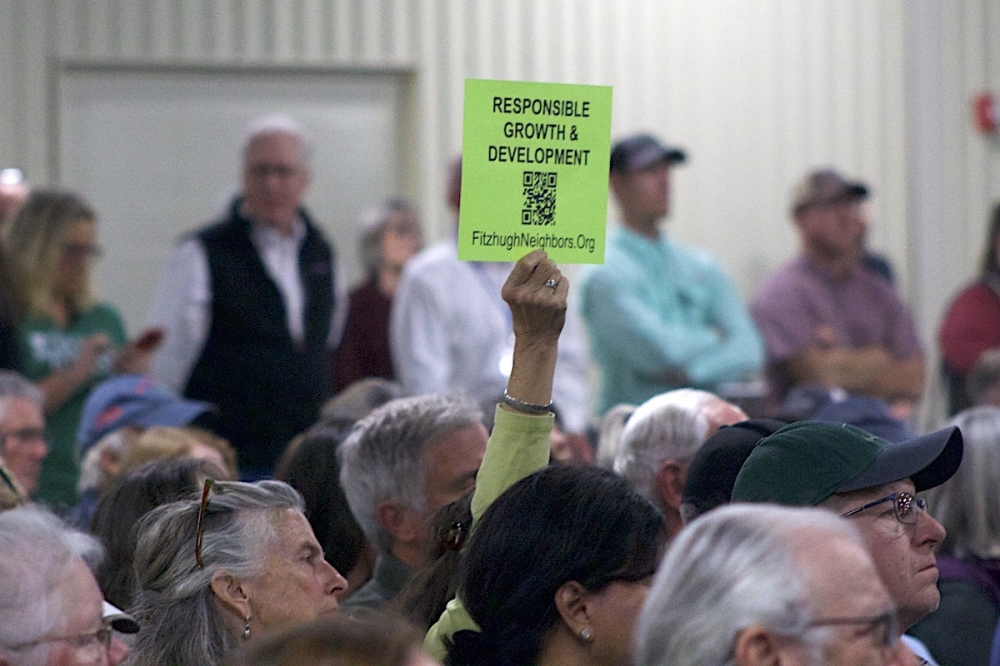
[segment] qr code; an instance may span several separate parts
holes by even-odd
[[[557,172],[524,171],[522,179],[524,199],[524,204],[521,221],[523,225],[553,225],[555,221]]]

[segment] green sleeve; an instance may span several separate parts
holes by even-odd
[[[498,406],[495,413],[494,427],[477,478],[471,505],[474,528],[488,507],[509,487],[529,475],[545,467],[549,460],[549,438],[554,421],[554,415],[532,416],[503,409]],[[466,611],[460,599],[456,598],[450,601],[438,622],[431,627],[424,640],[424,647],[434,658],[442,661],[446,655],[445,640],[461,629],[478,631],[478,627]]]

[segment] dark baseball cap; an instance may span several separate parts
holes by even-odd
[[[744,463],[735,482],[731,498],[733,502],[769,502],[793,506],[816,506],[833,495],[894,482],[910,478],[918,492],[938,486],[953,475],[961,463],[963,448],[962,433],[953,426],[926,435],[892,443],[851,425],[809,421],[802,421],[787,426],[760,441]]]
[[[760,440],[786,426],[788,422],[769,418],[748,420],[721,427],[717,432],[707,439],[697,451],[689,464],[682,497],[682,504],[692,505],[698,515],[729,502],[733,486],[743,464]]]
[[[661,162],[669,164],[682,163],[686,161],[686,154],[679,148],[665,146],[649,134],[639,134],[620,140],[613,146],[610,157],[610,171],[615,172],[626,172],[645,169]]]
[[[148,376],[135,374],[126,374],[112,377],[95,387],[88,396],[83,409],[77,437],[77,446],[81,456],[106,434],[126,426],[145,428],[160,426],[182,427],[189,424],[203,414],[214,410],[210,403],[189,400],[179,397],[167,388],[157,384]]]
[[[810,173],[793,188],[792,201],[792,214],[796,214],[808,208],[839,203],[845,201],[866,199],[869,193],[868,187],[863,183],[849,180],[833,169],[821,169]]]

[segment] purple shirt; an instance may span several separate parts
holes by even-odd
[[[909,311],[888,281],[868,270],[855,266],[843,280],[835,281],[811,264],[804,257],[800,257],[771,277],[763,286],[752,303],[751,312],[765,341],[768,378],[777,397],[782,397],[791,385],[790,378],[781,375],[776,365],[802,353],[817,343],[820,332],[836,346],[858,349],[871,346],[881,347],[901,361],[922,355],[922,347]]]

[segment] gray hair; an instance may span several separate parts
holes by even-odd
[[[679,533],[664,559],[639,618],[636,639],[635,663],[651,666],[729,666],[734,663],[735,638],[745,628],[760,623],[781,635],[801,637],[811,631],[821,637],[823,630],[807,628],[815,610],[810,603],[807,572],[795,556],[795,539],[816,538],[817,530],[844,535],[863,548],[860,537],[849,523],[822,509],[739,504],[722,507],[696,520]]]
[[[929,493],[931,514],[947,529],[947,535],[940,548],[940,553],[962,558],[973,556],[982,559],[1000,559],[1000,494],[996,491],[1000,481],[1000,407],[978,406],[961,412],[948,423],[961,429],[964,444],[962,462],[955,474],[949,480]]]
[[[19,373],[8,370],[0,370],[0,422],[4,417],[8,399],[15,398],[20,398],[37,405],[40,409],[44,409],[44,393],[33,383]]]
[[[629,420],[636,410],[637,406],[627,403],[619,403],[613,407],[601,417],[598,426],[597,465],[602,468],[612,470],[620,447],[622,434]]]
[[[689,461],[708,437],[710,424],[704,408],[711,402],[722,400],[712,393],[695,389],[677,389],[654,396],[638,407],[629,419],[623,430],[613,466],[614,471],[626,478],[638,492],[651,501],[657,501],[654,485],[656,475],[663,462],[667,460]]]
[[[392,536],[381,526],[376,517],[376,506],[383,501],[396,501],[422,513],[425,508],[423,490],[425,474],[421,461],[421,453],[427,444],[455,430],[482,422],[482,411],[468,398],[450,395],[429,394],[390,401],[357,423],[338,451],[341,463],[341,483],[352,512],[365,534],[384,552],[389,552],[393,544]]]
[[[304,510],[301,496],[290,486],[280,481],[265,480],[253,483],[215,482],[207,505],[204,523],[202,550],[203,569],[197,566],[195,551],[197,518],[199,513],[201,494],[156,508],[141,519],[136,528],[137,537],[134,561],[138,585],[133,612],[141,627],[130,658],[130,666],[152,666],[162,664],[220,664],[225,653],[238,645],[238,638],[231,633],[222,618],[210,586],[213,575],[222,570],[238,578],[250,578],[262,569],[269,549],[277,535],[273,522],[276,513],[286,509]]]
[[[967,378],[965,388],[967,396],[973,405],[996,403],[1000,386],[1000,348],[986,349],[979,357]],[[1000,267],[996,267],[993,271],[1000,271]]]
[[[381,241],[384,234],[391,229],[411,233],[422,239],[416,208],[407,199],[391,198],[377,206],[364,211],[361,216],[362,231],[359,240],[359,247],[363,265],[369,275],[375,274],[382,264]]]
[[[0,655],[17,664],[30,665],[46,663],[51,642],[17,650],[10,647],[47,636],[58,628],[60,618],[77,600],[61,598],[56,589],[75,559],[82,558],[91,568],[98,564],[103,554],[102,546],[95,538],[69,528],[51,513],[34,506],[25,506],[0,513],[0,594]]]
[[[314,150],[312,143],[306,135],[300,123],[290,116],[279,114],[259,117],[255,119],[244,129],[241,155],[245,161],[250,146],[255,140],[261,137],[274,134],[283,134],[292,136],[297,139],[301,147],[302,165],[307,166],[311,163]]]

